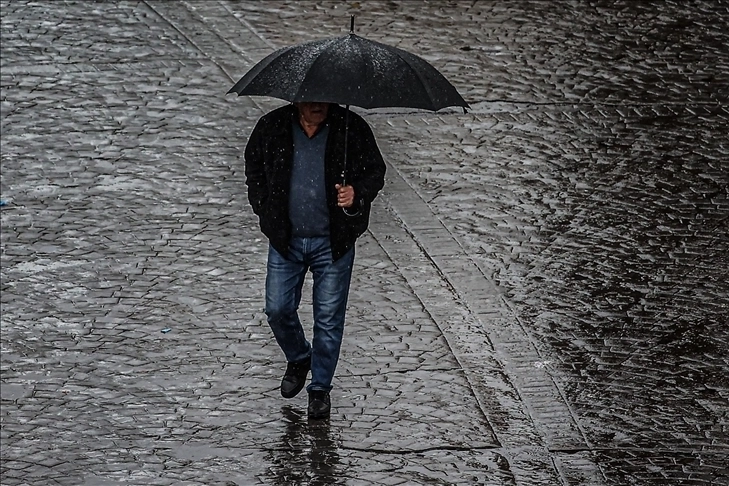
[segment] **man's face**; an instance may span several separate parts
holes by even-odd
[[[309,102],[303,102],[301,103],[296,103],[301,118],[303,122],[309,125],[320,125],[326,118],[328,113],[329,103]]]

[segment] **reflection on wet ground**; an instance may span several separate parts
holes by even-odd
[[[610,139],[598,127],[612,121],[598,113],[582,108],[571,113],[545,113],[545,109],[494,115],[509,120],[509,125],[483,119],[490,128],[465,146],[474,147],[472,158],[458,158],[459,176],[418,168],[418,147],[411,143],[408,158],[398,160],[431,203],[500,287],[531,331],[552,349],[546,353],[561,373],[575,374],[578,382],[569,386],[575,402],[605,410],[605,429],[631,430],[638,437],[647,434],[650,442],[674,443],[676,430],[665,430],[660,423],[682,423],[694,441],[726,440],[721,423],[713,423],[715,410],[693,403],[690,419],[682,403],[714,393],[717,407],[726,402],[728,339],[726,320],[729,295],[727,287],[727,209],[726,163],[719,145],[712,145],[728,116],[721,111],[703,110],[715,123],[676,123],[670,132],[663,121],[651,127],[643,118],[639,130],[631,117],[616,118],[626,126]],[[627,391],[635,408],[649,407],[638,415],[648,419],[641,427],[621,421],[616,411],[623,409]],[[695,153],[696,130],[715,130]],[[520,155],[542,152],[548,146],[553,159]],[[546,135],[527,125],[534,122]]]
[[[337,479],[342,477],[339,460],[337,438],[333,436],[329,420],[309,421],[303,410],[289,406],[283,406],[281,413],[286,424],[285,431],[276,444],[269,452],[271,464],[269,472],[274,484],[284,486],[294,484],[326,485],[337,484]]]
[[[477,105],[472,115],[457,115],[463,128],[454,130],[446,117],[422,116],[422,121],[387,119],[377,126],[393,148],[394,162],[502,292],[540,348],[581,422],[591,448],[606,449],[599,460],[608,479],[618,484],[664,476],[678,482],[683,476],[710,483],[728,477],[723,459],[729,444],[729,191],[729,149],[725,136],[729,122],[729,35],[714,20],[727,17],[726,3],[660,6],[621,2],[569,5],[536,2],[526,7],[512,5],[474,7],[459,17],[433,20],[434,25],[462,19],[465,32],[473,27],[473,47],[462,49],[473,56],[449,57],[447,67],[473,95],[505,101]],[[403,138],[400,132],[388,139],[388,126],[406,124],[425,135],[417,139]],[[642,463],[646,475],[629,473]],[[484,18],[483,30],[468,22]],[[485,82],[476,82],[474,72],[481,72]],[[683,464],[683,472],[671,464],[674,459]],[[631,448],[654,451],[650,453],[628,452]],[[438,153],[434,164],[421,164]]]

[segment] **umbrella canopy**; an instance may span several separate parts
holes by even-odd
[[[418,108],[435,111],[448,106],[470,107],[451,83],[427,61],[404,50],[366,39],[351,32],[345,36],[308,42],[283,48],[271,54],[257,64],[234,85],[228,93],[268,96],[292,102],[328,102],[365,108],[394,107]]]

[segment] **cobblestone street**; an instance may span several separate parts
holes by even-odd
[[[0,485],[534,485],[729,485],[729,29],[729,2],[535,1],[129,1],[109,2],[0,0],[1,199],[0,426]],[[247,201],[242,152],[255,121],[283,101],[224,94],[251,66],[281,46],[348,33],[350,13],[356,15],[357,35],[417,53],[440,70],[471,105],[471,110],[354,109],[371,124],[388,166],[386,186],[374,206],[370,228],[358,243],[344,342],[328,422],[308,422],[305,395],[283,400],[278,387],[286,364],[265,320],[263,294],[268,244]],[[302,319],[311,326],[311,306],[305,292]]]

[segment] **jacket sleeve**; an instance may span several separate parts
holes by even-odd
[[[250,136],[245,149],[245,171],[246,183],[248,190],[248,200],[254,212],[260,216],[266,201],[269,193],[265,167],[264,129],[263,122],[259,120]]]
[[[356,143],[354,149],[350,154],[355,157],[355,162],[349,183],[354,187],[355,201],[360,201],[367,205],[371,204],[384,185],[384,178],[386,170],[385,163],[377,144],[372,130],[364,119],[358,118],[354,124],[356,136]]]

